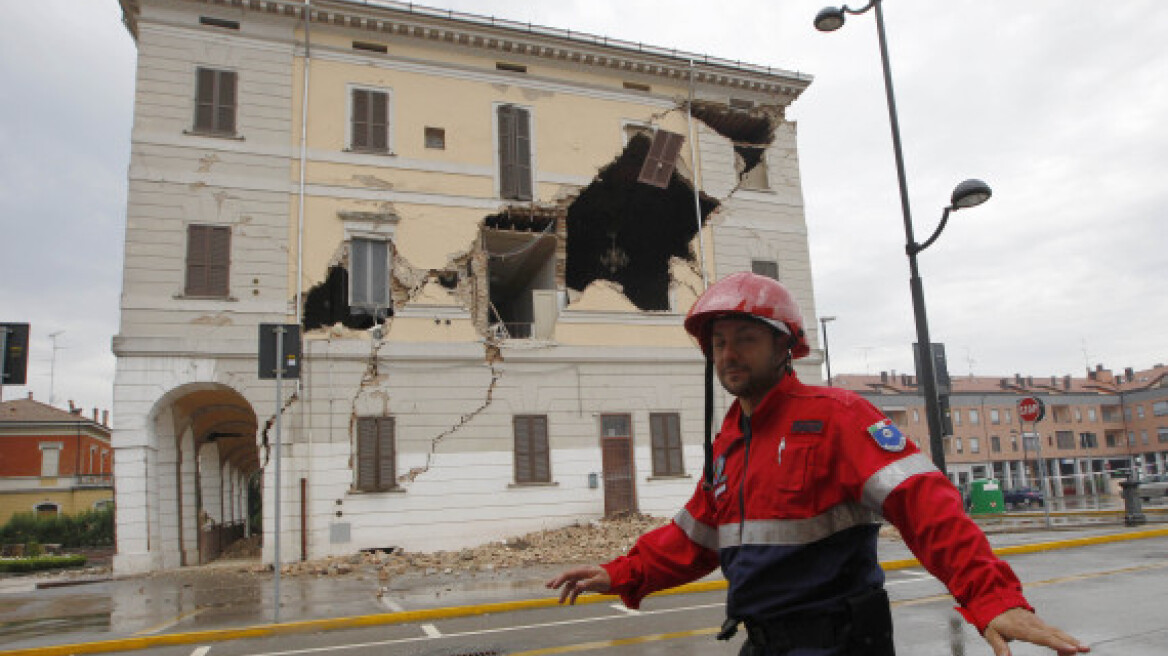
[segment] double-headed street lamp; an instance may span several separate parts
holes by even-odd
[[[816,29],[826,32],[837,30],[843,25],[847,14],[860,15],[871,9],[875,9],[878,36],[895,159],[906,240],[906,250],[910,266],[910,283],[919,351],[921,385],[923,390],[933,463],[939,470],[947,475],[945,462],[941,408],[937,390],[932,344],[930,340],[922,286],[916,256],[936,240],[945,226],[951,211],[976,206],[988,200],[992,193],[989,186],[979,180],[965,180],[954,189],[949,206],[945,208],[940,224],[924,244],[915,242],[899,130],[899,124],[894,97],[881,4],[881,0],[872,0],[858,11],[847,7],[826,7],[817,14],[814,23]]]
[[[827,386],[832,386],[832,381],[826,324],[836,319],[836,316],[824,316],[820,318],[821,328],[821,334],[823,339],[824,353],[824,357],[826,366],[827,382]]]

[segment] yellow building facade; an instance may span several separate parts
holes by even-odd
[[[811,82],[802,74],[404,3],[157,0],[123,0],[125,20],[139,53],[127,223],[126,264],[115,398],[120,571],[140,571],[207,560],[207,547],[241,531],[263,531],[265,560],[276,559],[277,511],[281,561],[369,548],[450,549],[615,512],[673,513],[701,477],[702,358],[680,322],[706,284],[736,271],[753,270],[782,279],[802,305],[811,342],[818,341],[794,127],[784,110]],[[257,325],[297,325],[301,333],[300,377],[277,388],[257,375]],[[249,488],[262,495],[263,524],[252,527],[244,510]],[[799,364],[804,380],[819,380],[818,351]],[[282,476],[276,504],[276,461]]]

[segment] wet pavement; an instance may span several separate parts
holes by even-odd
[[[275,620],[272,574],[256,570],[257,561],[221,561],[210,565],[119,579],[91,575],[88,579],[77,575],[0,577],[0,650],[95,641],[270,624]],[[280,623],[524,600],[549,598],[542,584],[564,565],[543,565],[487,572],[409,573],[380,581],[374,569],[360,569],[349,575],[281,577]],[[995,548],[1042,543],[1168,527],[1168,508],[1149,505],[1147,526],[1128,528],[1113,514],[1060,514],[1068,511],[1116,510],[1116,502],[1085,500],[1056,501],[1049,514],[1042,510],[979,519]],[[899,540],[887,538],[880,541],[880,561],[893,561],[913,557]]]

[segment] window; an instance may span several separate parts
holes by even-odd
[[[1088,421],[1093,422],[1097,421],[1097,409],[1094,407],[1088,407],[1087,413]]]
[[[389,264],[388,245],[387,241],[353,237],[351,242],[349,285],[349,303],[351,312],[380,317],[384,315],[384,310],[390,306],[389,285]]]
[[[1005,422],[1008,424],[1012,422],[1012,412],[1009,408],[1005,412]]]
[[[527,483],[544,483],[551,482],[546,415],[533,416],[514,416],[514,425],[515,482],[520,484]]]
[[[1137,444],[1135,433],[1134,431],[1128,431],[1127,438],[1127,442],[1128,446]]]
[[[1086,449],[1098,448],[1098,444],[1097,435],[1092,432],[1084,432],[1080,434],[1080,447]]]
[[[1077,423],[1082,421],[1082,410],[1078,407],[1073,408],[1074,419]]]
[[[916,423],[920,423],[920,414],[918,409],[914,408],[912,411],[913,422]]]
[[[1143,445],[1149,445],[1149,440],[1147,430],[1141,430],[1141,441]]]
[[[771,278],[775,280],[779,280],[779,269],[777,261],[772,260],[752,259],[751,265],[753,273],[759,275]]]
[[[980,439],[976,437],[972,437],[968,440],[970,453],[980,453]]]
[[[228,136],[236,134],[236,96],[237,76],[235,72],[199,67],[196,72],[195,116],[193,130],[200,133]]]
[[[229,273],[231,228],[227,226],[189,225],[187,239],[186,271],[184,291],[184,295],[199,297],[226,297],[229,292]]]
[[[444,150],[446,144],[444,128],[424,127],[424,145],[426,149]]]
[[[356,151],[380,153],[389,152],[389,92],[362,88],[352,88],[351,93],[350,149]]]
[[[954,440],[956,453],[960,454],[963,453],[963,446],[961,437],[954,437]]]
[[[602,437],[631,437],[631,420],[629,415],[602,415],[601,420],[601,425]]]
[[[954,426],[962,426],[961,410],[956,409],[951,410],[951,415],[952,421]]]
[[[1000,453],[1002,450],[1000,437],[995,435],[990,437],[991,443],[991,451],[994,453]]]
[[[1059,449],[1071,449],[1075,448],[1074,431],[1056,431],[1057,444]]]
[[[497,109],[499,148],[498,152],[500,171],[500,196],[505,199],[528,201],[532,199],[532,175],[531,152],[530,115],[528,110],[512,105],[500,105]]]
[[[58,504],[51,502],[43,502],[34,506],[34,512],[37,518],[52,518],[57,516],[60,512],[60,508]]]
[[[1011,449],[1014,453],[1018,451],[1018,435],[1011,435]]]
[[[1114,447],[1118,445],[1118,441],[1117,437],[1114,433],[1106,433],[1105,438],[1106,446],[1110,447]]]
[[[679,476],[684,474],[679,422],[679,413],[651,413],[650,419],[653,471],[653,476]]]
[[[384,491],[396,488],[396,480],[395,425],[393,416],[378,416],[376,417],[359,417],[357,424],[357,489],[363,491]]]
[[[979,425],[980,421],[980,415],[978,409],[968,409],[969,418],[969,422],[971,426],[975,425]]]
[[[1137,405],[1136,408],[1137,416],[1140,420],[1145,418],[1145,411],[1143,405]]]
[[[1133,419],[1132,410],[1130,407],[1125,407],[1123,413],[1124,411],[1124,418],[1126,421],[1130,421]]]
[[[1000,410],[996,409],[990,409],[990,417],[991,423],[998,426],[1001,422]]]
[[[735,145],[735,170],[741,189],[764,190],[769,189],[766,155],[766,149],[761,147],[741,145]]]
[[[63,445],[59,443],[40,443],[41,455],[41,477],[56,477],[59,475],[60,453]]]
[[[1164,416],[1168,415],[1168,400],[1163,401],[1157,401],[1153,403],[1153,416]]]

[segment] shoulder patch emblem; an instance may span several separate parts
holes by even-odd
[[[888,451],[897,452],[902,451],[906,445],[906,436],[894,425],[890,419],[885,419],[867,428],[869,433],[881,448]]]
[[[792,423],[791,433],[796,434],[817,434],[823,432],[823,422],[818,420],[797,420]]]

